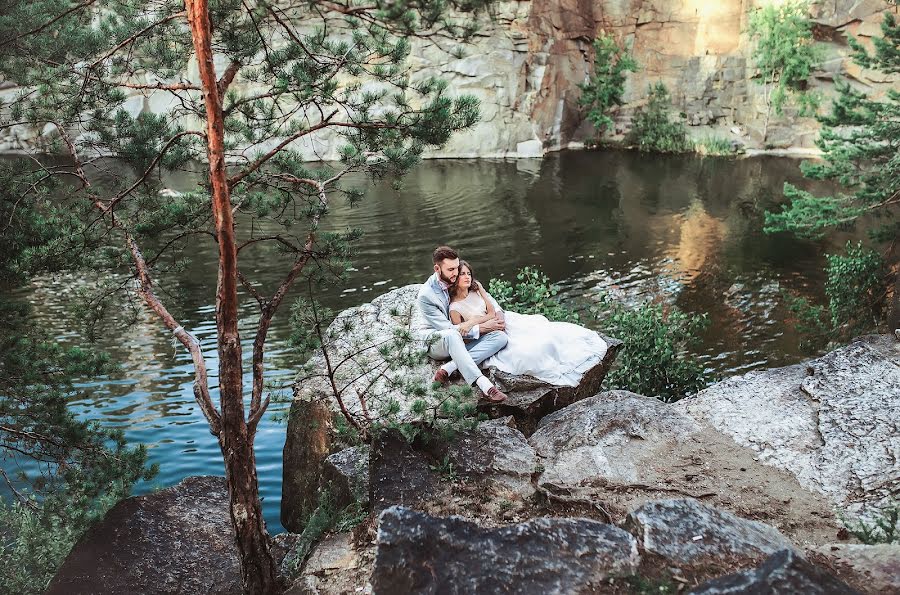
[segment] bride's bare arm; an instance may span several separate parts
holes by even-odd
[[[478,291],[480,295],[484,301],[486,305],[487,314],[490,318],[494,318],[496,315],[496,311],[493,305],[493,301],[480,282],[477,282]]]

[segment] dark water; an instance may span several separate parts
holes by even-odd
[[[387,183],[367,184],[366,200],[358,207],[335,205],[325,226],[338,231],[357,226],[365,231],[348,284],[330,291],[323,299],[335,310],[360,304],[391,288],[421,281],[431,272],[430,252],[439,242],[458,248],[484,282],[495,276],[512,276],[521,266],[538,265],[563,288],[563,298],[580,308],[605,291],[629,303],[658,296],[690,312],[708,312],[712,322],[697,354],[719,376],[803,359],[780,297],[784,289],[820,299],[825,252],[837,250],[847,239],[838,235],[820,243],[762,234],[762,211],[776,201],[786,180],[810,187],[799,174],[797,160],[759,158],[735,161],[713,158],[586,152],[552,155],[541,161],[428,161],[407,177],[399,193]],[[137,493],[176,483],[190,474],[223,474],[220,451],[192,397],[192,364],[188,355],[149,313],[127,329],[101,338],[99,345],[124,367],[120,376],[84,383],[85,397],[71,404],[79,415],[124,429],[129,440],[146,444],[162,472],[153,482],[137,486]],[[193,261],[185,271],[163,280],[166,289],[181,296],[170,305],[176,317],[201,340],[211,374],[216,370],[214,307],[216,255],[214,245],[198,243]],[[92,283],[82,278],[48,278],[3,299],[28,299],[34,304],[35,323],[51,330],[62,341],[80,341],[65,321],[64,309],[75,288]],[[279,511],[284,424],[269,417],[260,426],[256,447],[266,519],[272,532],[280,532]],[[289,333],[286,306],[270,331],[267,379],[286,383],[293,377],[297,359],[285,345]],[[270,292],[285,271],[286,262],[265,246],[242,254],[242,270]],[[244,297],[243,308],[245,354],[249,356],[256,314],[253,301]],[[185,191],[196,185],[198,177],[186,174],[166,180],[170,187]],[[274,404],[271,413],[283,413],[286,405]]]

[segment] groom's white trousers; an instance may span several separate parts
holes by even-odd
[[[431,336],[434,341],[429,348],[429,357],[439,360],[451,359],[455,363],[466,382],[471,385],[482,375],[478,365],[507,345],[508,337],[506,333],[501,331],[490,332],[473,341],[465,342],[458,331],[454,327],[436,332]]]

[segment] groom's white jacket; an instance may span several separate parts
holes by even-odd
[[[432,332],[453,328],[458,328],[459,325],[453,325],[449,318],[449,294],[441,285],[437,273],[434,273],[420,288],[417,301],[419,310],[424,320],[426,328],[422,329],[423,338],[427,338]],[[477,324],[462,338],[469,340],[474,340],[480,338],[480,331]],[[497,311],[501,310],[499,304],[491,297],[492,303]]]

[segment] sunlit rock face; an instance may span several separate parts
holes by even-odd
[[[631,47],[641,69],[627,77],[625,103],[616,115],[614,138],[628,131],[634,110],[645,103],[648,85],[660,80],[670,89],[675,113],[684,113],[692,137],[715,136],[750,148],[813,149],[818,125],[813,118],[802,118],[790,107],[770,121],[767,137],[763,142],[764,90],[753,64],[753,45],[746,34],[749,12],[771,0],[705,2],[701,0],[538,0],[497,2],[482,20],[480,30],[461,58],[424,40],[414,41],[409,63],[413,82],[434,76],[445,78],[456,92],[475,95],[481,102],[481,121],[470,130],[454,136],[446,146],[427,152],[426,157],[538,157],[548,151],[579,146],[596,135],[578,103],[579,87],[593,70],[592,40],[601,32],[611,33],[621,43]],[[880,23],[888,5],[884,0],[839,0],[813,6],[816,36],[824,48],[823,62],[813,76],[811,87],[827,97],[833,93],[835,77],[843,78],[877,97],[899,82],[898,76],[861,69],[848,58],[847,35],[853,35],[869,46],[873,36],[880,36]],[[310,160],[337,160],[342,139],[335,131],[325,130],[297,141],[293,147]],[[0,133],[0,153],[40,145],[54,135],[54,130],[32,130],[18,126]],[[166,113],[178,104],[168,93],[158,92],[129,96],[124,107],[132,116],[142,112]],[[20,90],[8,81],[0,81],[0,99],[12,99]],[[180,78],[198,81],[195,62]],[[226,65],[220,58],[216,67],[221,71]],[[241,89],[240,74],[234,85]]]

